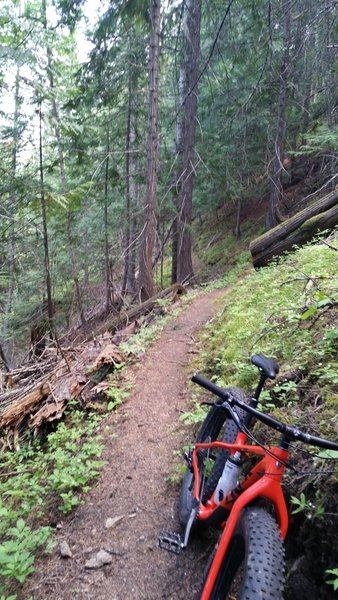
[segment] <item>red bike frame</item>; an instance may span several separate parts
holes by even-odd
[[[279,447],[268,447],[267,450],[259,446],[246,444],[246,436],[242,433],[238,433],[235,443],[231,444],[222,442],[198,443],[194,447],[192,455],[192,462],[194,474],[194,495],[200,503],[197,520],[207,520],[221,505],[228,513],[228,517],[222,525],[223,531],[202,592],[201,600],[209,600],[217,578],[218,573],[227,550],[229,543],[234,532],[242,509],[257,498],[262,497],[269,499],[274,505],[282,538],[285,539],[288,527],[288,513],[281,485],[282,478],[285,470],[285,462],[288,456],[288,451]],[[248,458],[252,455],[262,457],[260,461],[255,465],[234,490],[227,495],[219,504],[215,503],[213,495],[204,506],[200,500],[199,493],[201,480],[198,463],[198,451],[207,449],[220,448],[229,449],[231,456],[240,451],[243,459]]]

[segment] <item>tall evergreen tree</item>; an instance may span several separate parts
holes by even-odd
[[[154,292],[153,267],[153,253],[155,241],[156,229],[156,205],[157,183],[158,157],[158,100],[159,78],[160,46],[160,32],[161,0],[150,0],[151,34],[149,48],[149,88],[148,111],[147,168],[147,180],[144,227],[140,252],[139,285],[142,299],[146,299],[152,296]]]
[[[200,51],[201,0],[186,0],[184,4],[183,21],[183,59],[180,71],[179,92],[180,104],[177,119],[177,126],[176,143],[178,163],[178,172],[176,182],[177,195],[176,200],[176,207],[177,213],[174,226],[172,282],[180,282],[189,281],[193,276],[191,231],[193,182],[195,171],[195,141],[198,89],[198,74]]]

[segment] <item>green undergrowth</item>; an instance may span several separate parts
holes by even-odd
[[[331,408],[336,408],[338,381],[336,356],[338,340],[338,325],[336,308],[338,297],[338,280],[336,274],[337,252],[320,242],[301,248],[268,267],[251,273],[228,292],[221,316],[206,329],[203,346],[204,350],[200,358],[201,368],[222,385],[237,385],[249,389],[256,381],[257,373],[250,363],[250,356],[256,352],[275,357],[280,364],[285,381],[278,380],[278,384],[271,391],[270,398],[265,393],[265,403],[277,396],[283,408],[297,398],[297,386],[292,375],[297,371],[301,373],[301,383],[304,397],[304,386],[317,385],[320,389],[321,402],[325,401],[327,417]],[[319,423],[323,434],[334,433],[334,418]]]
[[[14,582],[22,584],[29,575],[34,572],[34,558],[37,550],[50,551],[52,544],[52,532],[58,518],[72,510],[80,501],[80,493],[87,491],[94,478],[98,475],[104,464],[101,456],[103,449],[103,438],[98,433],[98,424],[100,417],[93,415],[86,415],[70,405],[65,421],[59,424],[55,432],[49,434],[44,442],[23,443],[20,449],[15,452],[6,451],[1,454],[0,471],[0,593],[5,593],[8,586],[13,586]]]
[[[306,424],[310,416],[317,433],[327,437],[337,435],[337,403],[338,381],[337,367],[338,327],[337,311],[338,291],[338,279],[336,273],[337,252],[319,240],[295,251],[267,267],[250,273],[237,282],[228,292],[220,316],[207,327],[201,337],[202,352],[193,366],[195,370],[200,370],[220,385],[225,386],[233,385],[242,387],[249,392],[257,382],[257,370],[250,364],[250,358],[255,352],[275,357],[281,367],[281,372],[276,383],[262,393],[262,410],[274,411],[277,416],[294,421],[296,417],[301,424]],[[312,418],[313,408],[315,402],[316,418]],[[303,407],[305,397],[309,402],[308,406]],[[194,419],[191,415],[185,415],[185,419]]]

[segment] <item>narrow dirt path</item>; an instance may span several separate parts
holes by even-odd
[[[189,352],[195,345],[194,335],[223,306],[220,300],[224,295],[224,289],[198,296],[186,310],[166,327],[160,338],[146,353],[143,360],[134,370],[135,385],[131,397],[120,409],[104,423],[108,430],[105,458],[108,462],[99,480],[73,515],[65,520],[57,535],[58,542],[67,541],[73,554],[72,558],[62,560],[57,548],[49,559],[39,561],[37,573],[32,578],[26,598],[30,595],[36,600],[150,600],[171,599],[180,600],[193,598],[199,583],[211,544],[210,540],[197,540],[183,555],[177,556],[158,549],[158,534],[162,527],[178,530],[176,515],[178,491],[165,480],[177,458],[173,453],[188,441],[183,439],[182,428],[179,422],[180,413],[189,408],[189,396],[187,392],[188,375],[185,367],[189,361]],[[112,563],[96,570],[85,569],[85,562],[102,549],[108,551],[113,559]],[[105,527],[106,519],[122,517],[111,529]]]

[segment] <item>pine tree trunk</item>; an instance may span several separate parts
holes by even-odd
[[[284,55],[279,78],[279,89],[278,108],[274,155],[272,163],[272,168],[270,176],[270,194],[268,211],[266,217],[266,229],[269,229],[277,225],[281,220],[280,209],[282,194],[282,184],[281,177],[283,169],[283,147],[286,123],[285,118],[285,114],[287,98],[287,89],[290,61],[290,53],[291,13],[291,0],[286,0],[284,6]]]
[[[173,195],[173,202],[175,210],[175,215],[172,228],[172,262],[171,281],[174,285],[178,280],[178,272],[179,266],[178,257],[180,224],[180,192],[183,168],[183,140],[184,118],[184,100],[188,90],[188,86],[186,82],[186,71],[185,66],[183,63],[180,67],[178,97],[176,123],[176,160],[178,165],[176,178]]]
[[[150,0],[150,9],[152,29],[151,33],[149,55],[149,93],[147,159],[147,194],[145,208],[145,222],[140,255],[139,284],[142,301],[154,295],[154,285],[152,263],[156,232],[156,216],[155,212],[156,206],[157,180],[158,144],[158,94],[159,72],[160,38],[160,22],[161,0]]]
[[[47,222],[46,200],[45,196],[44,183],[43,156],[42,127],[42,105],[40,99],[39,112],[39,160],[40,182],[40,189],[41,211],[43,236],[44,248],[45,278],[46,277],[47,307],[48,320],[50,336],[53,338],[54,334],[53,318],[54,314],[54,308],[52,294],[51,276],[49,254],[49,246]]]
[[[197,108],[197,88],[200,48],[201,0],[186,0],[184,7],[184,14],[183,19],[185,24],[183,44],[184,50],[183,66],[180,78],[181,109],[183,113],[183,121],[178,124],[177,140],[178,160],[179,169],[177,180],[178,199],[177,204],[177,227],[176,238],[173,249],[177,256],[173,258],[173,266],[176,262],[176,274],[173,267],[173,281],[182,282],[189,281],[193,275],[191,231],[193,182],[195,172],[194,168],[195,154],[195,139]]]
[[[111,268],[109,252],[109,236],[108,229],[109,231],[108,216],[108,200],[109,178],[109,168],[110,146],[110,142],[109,129],[108,127],[107,134],[106,154],[105,169],[104,196],[104,229],[105,251],[105,274],[106,296],[106,314],[110,313],[110,309],[112,304],[112,295]]]
[[[134,103],[135,91],[133,84],[133,72],[129,74],[128,96],[127,132],[126,141],[126,161],[125,165],[126,185],[126,216],[127,220],[124,247],[124,275],[122,289],[122,297],[127,293],[131,294],[135,294],[136,288],[136,280],[135,276],[136,266],[136,246],[135,237],[136,223],[134,213],[137,200],[137,185],[135,181],[136,167],[136,158],[134,148],[136,136],[136,115]]]
[[[0,358],[5,367],[5,369],[8,373],[10,370],[10,364],[6,355],[6,353],[3,347],[3,342],[2,344],[0,340]]]
[[[242,203],[241,199],[238,199],[237,202],[236,215],[236,219],[234,231],[235,237],[239,240],[241,236],[241,217]]]

